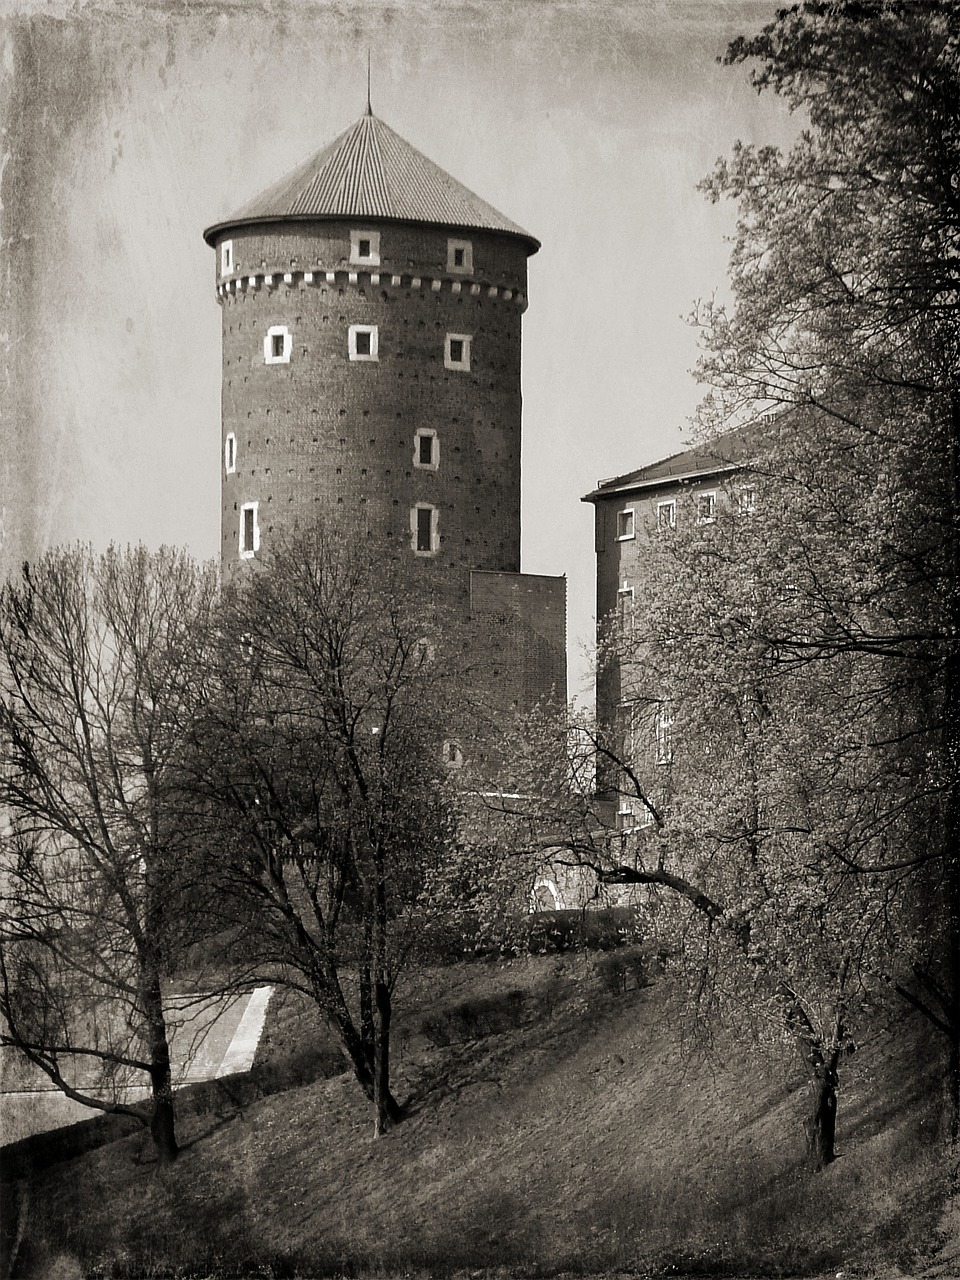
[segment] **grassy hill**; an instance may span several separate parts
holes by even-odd
[[[683,1044],[668,979],[637,986],[609,955],[576,955],[467,963],[425,972],[406,995],[395,1038],[398,1094],[409,1101],[409,1117],[384,1139],[372,1140],[369,1110],[350,1075],[324,1076],[223,1113],[182,1117],[184,1151],[174,1168],[160,1168],[138,1134],[32,1176],[17,1270],[23,1276],[297,1275],[554,1274],[561,1272],[781,1276],[843,1271],[848,1276],[913,1274],[936,1241],[946,1185],[945,1133],[939,1079],[943,1068],[923,1026],[905,1015],[895,1040],[859,1052],[844,1069],[838,1129],[841,1159],[819,1175],[806,1170],[802,1126],[807,1090],[794,1062],[768,1063],[749,1046],[718,1042],[708,1060]],[[309,1008],[278,1000],[273,1004],[257,1067],[263,1081],[337,1071],[336,1058]]]

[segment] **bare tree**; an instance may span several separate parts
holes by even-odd
[[[148,1124],[161,1160],[172,1161],[177,1153],[165,984],[186,948],[209,926],[208,902],[178,821],[181,802],[179,775],[184,739],[199,699],[199,662],[216,588],[216,575],[175,550],[113,549],[100,556],[81,546],[50,552],[3,588],[0,598],[0,808],[4,824],[0,889],[0,1041],[25,1053],[66,1095],[91,1107],[135,1116]],[[130,1099],[127,1087],[147,1077],[151,1099],[147,1114]]]
[[[371,566],[364,545],[318,530],[294,535],[278,545],[272,558],[234,581],[222,599],[216,690],[195,729],[191,760],[209,848],[216,851],[219,885],[238,917],[232,948],[272,978],[307,994],[339,1038],[344,1054],[373,1107],[375,1134],[381,1134],[402,1115],[390,1084],[390,1036],[394,990],[428,907],[426,892],[430,868],[447,855],[454,834],[446,794],[445,740],[462,735],[463,707],[454,712],[450,677],[445,673],[440,612],[424,616],[422,600],[390,565]]]

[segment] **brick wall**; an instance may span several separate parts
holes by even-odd
[[[420,501],[438,508],[439,550],[423,564],[424,575],[463,574],[471,568],[519,570],[521,307],[514,298],[491,297],[486,281],[508,282],[512,291],[525,287],[525,249],[515,237],[470,235],[475,262],[472,276],[447,273],[447,231],[384,226],[381,231],[381,265],[369,268],[349,264],[351,224],[319,224],[297,231],[254,229],[232,233],[238,275],[255,269],[261,283],[226,297],[223,303],[223,440],[231,432],[236,437],[236,471],[223,477],[222,552],[225,566],[238,559],[240,507],[256,500],[262,547],[280,525],[319,516],[366,522],[373,540],[410,545],[411,508]],[[355,325],[377,325],[378,360],[352,362],[348,356],[348,328]],[[444,368],[444,342],[448,333],[471,335],[470,372]],[[440,462],[435,471],[413,465],[417,428],[436,430]],[[271,326],[286,326],[291,337],[290,363],[266,363],[263,342]],[[469,287],[482,276],[484,287],[475,295]],[[265,287],[261,276],[274,272],[274,284]],[[413,287],[411,271],[420,272],[421,286]],[[282,283],[283,270],[294,276],[290,284]],[[439,291],[431,288],[431,279],[443,279]],[[297,273],[315,271],[310,283]],[[393,285],[394,267],[402,283]]]

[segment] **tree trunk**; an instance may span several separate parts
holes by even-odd
[[[379,1137],[395,1124],[399,1116],[399,1109],[392,1096],[389,1086],[389,1073],[390,1069],[389,1048],[390,1025],[392,1008],[389,988],[385,982],[378,980],[375,985],[376,1028],[374,1070],[374,1136]]]
[[[813,1104],[812,1113],[805,1124],[809,1152],[815,1168],[821,1170],[836,1159],[835,1139],[836,1133],[838,1074],[835,1061],[832,1056],[830,1061],[817,1073],[812,1084]]]
[[[369,1043],[357,1030],[343,1001],[317,998],[319,1006],[326,1010],[333,1024],[342,1048],[350,1063],[356,1078],[367,1099],[377,1104],[377,1072],[375,1046]],[[383,1096],[384,1114],[393,1125],[401,1118],[402,1110],[387,1087]]]
[[[150,1130],[160,1163],[169,1164],[175,1160],[179,1151],[175,1129],[174,1100],[169,1046],[162,1002],[161,984],[158,976],[154,974],[145,982],[144,999],[150,1060],[150,1074],[153,1108],[150,1124]]]

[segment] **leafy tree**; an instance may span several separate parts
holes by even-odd
[[[266,975],[308,995],[335,1032],[360,1085],[373,1105],[375,1134],[381,1134],[401,1117],[390,1078],[390,1035],[395,987],[429,912],[428,873],[447,856],[453,837],[442,748],[453,724],[464,726],[464,705],[444,667],[440,612],[425,617],[418,597],[388,565],[371,566],[364,540],[330,536],[322,528],[292,535],[260,566],[229,584],[222,602],[214,695],[196,725],[190,758],[198,804],[197,828],[214,854],[218,884],[237,918],[232,950]]]
[[[705,184],[710,197],[735,199],[740,214],[731,262],[732,308],[710,303],[698,312],[706,349],[700,374],[712,389],[702,412],[707,427],[787,406],[795,434],[767,449],[763,465],[788,499],[809,513],[820,495],[825,511],[806,528],[794,521],[787,563],[796,592],[797,616],[779,619],[767,638],[784,660],[807,666],[857,663],[865,724],[899,734],[901,778],[887,749],[864,777],[887,781],[920,838],[904,839],[900,822],[859,851],[837,850],[849,873],[900,881],[913,869],[913,892],[933,892],[945,920],[939,940],[913,950],[914,981],[897,986],[948,1037],[955,1103],[960,1102],[960,865],[958,849],[958,708],[960,405],[957,290],[960,235],[960,15],[953,4],[866,0],[856,3],[805,3],[783,11],[759,35],[734,42],[727,64],[750,63],[757,91],[774,91],[806,124],[790,153],[739,145]],[[878,658],[883,658],[880,682],[872,679]],[[896,726],[895,691],[903,723]]]
[[[0,899],[0,1043],[17,1047],[68,1096],[95,1108],[132,1115],[148,1123],[161,1160],[172,1161],[177,1154],[165,985],[185,951],[206,930],[209,902],[177,818],[186,807],[179,774],[183,745],[200,693],[198,660],[217,582],[212,570],[199,568],[180,552],[112,549],[102,555],[79,547],[48,553],[0,592],[0,810],[4,818]],[[125,1099],[124,1086],[146,1075],[152,1093],[149,1114]]]

